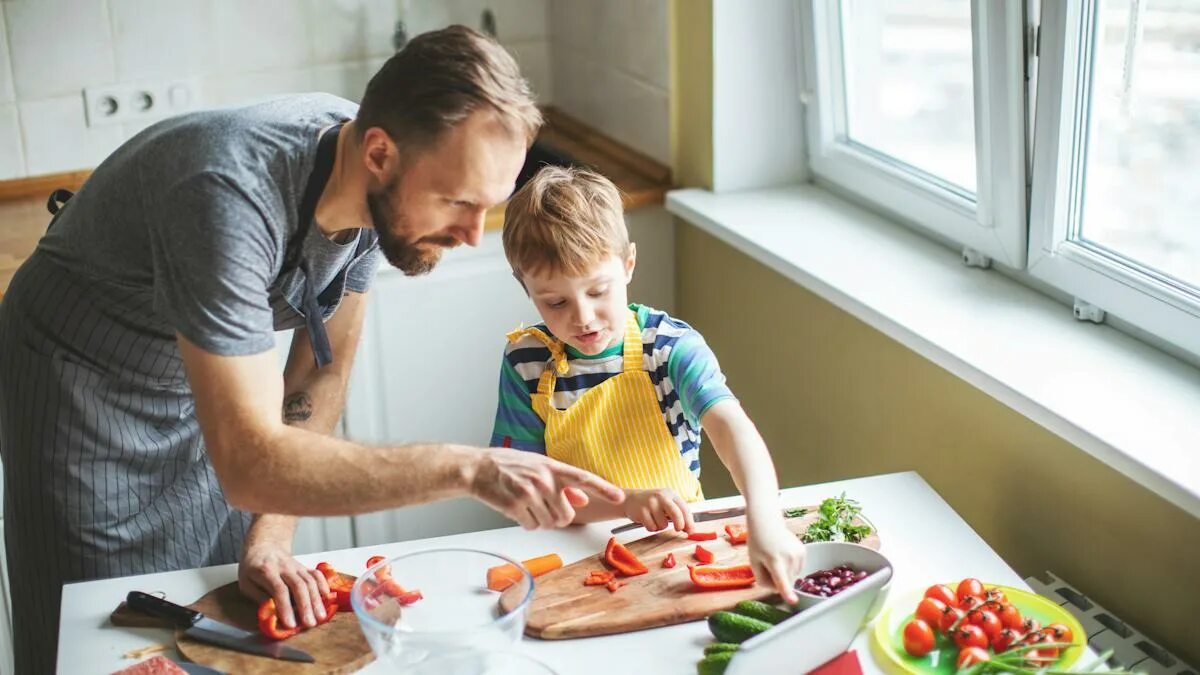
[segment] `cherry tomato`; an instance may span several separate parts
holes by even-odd
[[[966,596],[959,601],[957,606],[967,612],[973,611],[982,607],[983,601],[974,596]]]
[[[938,626],[947,606],[936,598],[926,597],[919,604],[914,615],[918,618],[922,620],[932,627]]]
[[[1023,632],[1028,636],[1041,630],[1041,625],[1039,621],[1031,617],[1023,619],[1020,629]]]
[[[957,669],[961,670],[970,666],[976,663],[985,662],[990,660],[990,655],[986,649],[978,647],[967,647],[960,651],[957,661]]]
[[[1000,588],[992,588],[985,591],[984,598],[987,601],[995,601],[1001,604],[1007,604],[1008,602],[1006,595]]]
[[[925,598],[933,598],[938,600],[944,604],[950,606],[957,606],[958,600],[954,592],[948,586],[941,584],[931,586],[927,589],[924,595]]]
[[[1003,626],[1011,629],[1018,630],[1022,628],[1023,622],[1020,612],[1014,605],[1006,605],[997,615]]]
[[[966,578],[958,585],[956,594],[957,600],[961,603],[965,597],[969,596],[978,598],[982,604],[984,597],[984,589],[982,584],[978,579],[972,578]]]
[[[988,638],[989,642],[994,641],[995,637],[1003,627],[997,616],[992,612],[983,608],[982,610],[976,610],[968,614],[968,620],[974,625],[980,627]]]
[[[965,616],[965,612],[957,607],[948,606],[944,611],[938,625],[939,629],[944,633],[949,633],[953,624],[957,622]]]
[[[1026,659],[1026,665],[1031,668],[1043,668],[1052,665],[1057,658],[1057,654],[1056,650],[1042,649],[1029,650],[1025,655]]]
[[[915,619],[906,624],[903,634],[903,645],[907,653],[915,657],[922,657],[933,649],[935,642],[934,632],[926,622],[919,619]]]
[[[988,638],[980,627],[970,624],[962,624],[953,634],[953,642],[961,649],[974,646],[986,649],[989,645]]]
[[[1069,627],[1059,623],[1053,623],[1042,629],[1043,633],[1049,636],[1050,640],[1054,642],[1064,642],[1068,643],[1073,641],[1073,633]]]
[[[1023,639],[1024,635],[1016,630],[1006,627],[1001,629],[995,637],[991,639],[991,647],[998,653],[1006,651],[1018,643]]]

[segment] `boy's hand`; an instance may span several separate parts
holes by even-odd
[[[526,529],[564,527],[573,521],[576,508],[588,504],[588,497],[584,490],[614,504],[621,504],[625,497],[624,491],[592,473],[536,453],[502,448],[491,448],[482,454],[470,482],[471,494],[504,515],[514,520]]]
[[[685,501],[672,490],[667,488],[644,490],[626,490],[625,514],[630,520],[642,524],[648,531],[657,532],[672,524],[677,532],[690,532],[695,527],[691,512]]]
[[[788,604],[795,604],[798,600],[793,586],[801,572],[805,556],[804,544],[783,524],[782,520],[771,521],[756,528],[756,523],[750,522],[748,546],[751,564],[757,578],[769,580],[774,588]]]

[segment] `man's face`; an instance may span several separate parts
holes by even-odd
[[[464,243],[473,246],[478,244],[482,236],[486,211],[509,197],[524,161],[527,144],[522,136],[508,131],[491,111],[477,111],[448,132],[434,145],[424,149],[418,154],[404,157],[368,192],[367,201],[374,227],[378,234],[381,248],[389,263],[411,276],[429,273],[440,259],[442,250]]]
[[[631,245],[630,255],[624,260],[616,256],[609,256],[579,277],[570,277],[557,273],[528,274],[523,277],[523,282],[541,317],[553,335],[584,355],[595,355],[623,341],[627,308],[627,285],[632,277],[635,261],[635,255]]]

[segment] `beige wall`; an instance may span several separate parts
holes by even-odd
[[[1195,617],[1200,616],[1200,586],[1194,574],[1200,567],[1200,521],[1162,499],[964,381],[761,264],[681,220],[676,222],[676,302],[678,315],[700,329],[717,354],[732,387],[763,434],[776,460],[782,485],[788,486],[903,470],[916,470],[1008,563],[1024,576],[1052,570],[1138,629],[1193,664],[1200,664]],[[672,1],[672,156],[679,185],[712,185],[712,8],[710,0]],[[706,443],[703,452],[705,494],[718,497],[735,492],[729,476]],[[934,551],[930,555],[953,555],[953,551]]]

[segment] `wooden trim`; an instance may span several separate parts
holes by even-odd
[[[552,106],[548,106],[542,110],[548,126],[578,141],[591,147],[627,168],[652,182],[667,185],[671,185],[671,170],[648,156],[607,137],[586,124]]]
[[[0,201],[40,197],[45,198],[54,190],[58,188],[65,188],[76,192],[90,174],[91,170],[83,170],[0,181]]]

